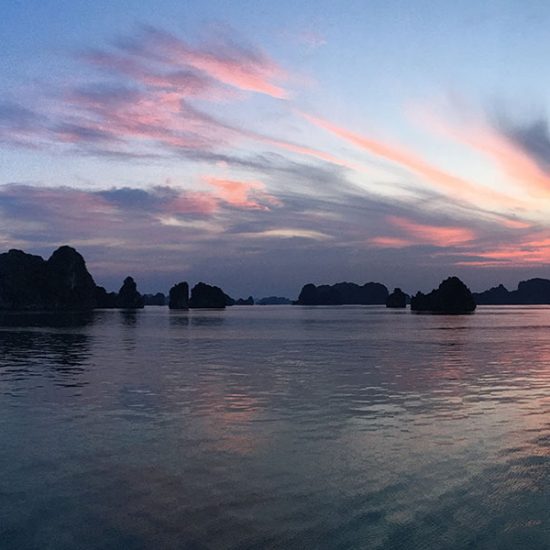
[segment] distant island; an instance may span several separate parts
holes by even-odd
[[[229,306],[275,305],[383,305],[392,309],[404,309],[410,301],[412,312],[461,314],[474,312],[477,305],[550,305],[550,279],[535,278],[519,282],[517,290],[509,291],[501,284],[483,292],[472,293],[458,277],[448,277],[437,288],[426,294],[419,292],[412,298],[398,287],[390,294],[384,283],[368,282],[361,285],[350,282],[316,285],[312,283],[304,284],[296,301],[281,296],[270,296],[256,300],[252,297],[233,299],[219,287],[200,282],[190,290],[187,281],[176,283],[170,290],[168,296],[161,292],[154,294],[141,294],[133,277],[127,276],[117,292],[110,292],[95,283],[81,254],[67,244],[54,251],[49,259],[12,249],[0,255],[0,310],[86,310],[100,308],[142,309],[145,305],[167,306],[171,309],[216,308],[222,309]]]
[[[478,305],[539,305],[550,304],[550,279],[534,278],[519,283],[517,290],[512,291],[508,291],[502,284],[480,293],[474,293],[474,299]]]
[[[258,305],[288,305],[292,304],[292,300],[285,297],[275,296],[271,296],[258,299],[255,303]]]
[[[380,283],[370,282],[361,286],[357,284],[348,282],[343,282],[332,285],[324,285],[316,286],[311,283],[305,285],[302,289],[296,302],[297,305],[383,305],[385,304],[389,294],[387,287]]]
[[[316,286],[310,283],[303,287],[296,304],[301,305],[385,305],[389,308],[399,309],[406,308],[409,297],[398,287],[390,295],[386,286],[380,283],[370,282],[361,286],[354,283],[344,282],[331,285],[324,285]],[[476,306],[472,293],[458,277],[450,277],[441,283],[439,287],[426,295],[420,292],[410,299],[411,311],[430,313],[465,314],[473,312]]]

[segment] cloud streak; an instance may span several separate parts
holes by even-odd
[[[375,245],[383,247],[386,246],[390,248],[400,248],[422,244],[427,244],[442,247],[450,247],[459,246],[474,241],[476,237],[475,232],[469,228],[461,227],[422,224],[406,218],[392,215],[386,217],[388,224],[398,230],[402,234],[398,237],[374,237],[370,242]]]
[[[321,128],[367,152],[395,164],[416,175],[433,185],[441,192],[456,199],[477,205],[481,202],[489,207],[515,209],[518,205],[518,200],[462,178],[437,167],[425,160],[419,155],[406,149],[364,136],[322,118],[303,113],[302,116],[317,127]]]
[[[192,68],[220,82],[242,90],[265,94],[277,98],[285,98],[288,94],[276,81],[286,79],[286,72],[259,49],[237,43],[234,36],[229,36],[227,32],[218,33],[214,42],[197,47],[192,45],[178,37],[157,28],[145,26],[137,36],[121,42],[122,49],[131,56],[155,62],[173,67]]]
[[[182,271],[220,273],[239,284],[260,266],[264,275],[327,282],[332,278],[362,278],[367,265],[369,280],[387,272],[387,266],[402,266],[405,261],[433,268],[541,264],[550,260],[542,216],[532,215],[548,196],[550,139],[544,118],[527,125],[512,124],[506,119],[459,129],[431,127],[498,167],[503,178],[485,184],[472,167],[455,162],[453,169],[422,151],[421,142],[409,146],[362,134],[323,117],[297,111],[289,85],[294,77],[261,49],[245,44],[240,37],[224,32],[201,43],[149,27],[144,28],[101,49],[86,49],[77,56],[76,78],[52,95],[38,93],[36,102],[0,102],[0,139],[5,144],[96,158],[82,161],[95,168],[103,161],[103,171],[87,189],[49,185],[8,185],[0,187],[0,241],[19,246],[52,247],[65,242],[78,244],[97,267],[114,276],[127,269],[158,279],[155,270],[182,278]],[[132,174],[111,175],[109,161],[124,161]],[[133,159],[146,167],[145,176],[133,169]]]

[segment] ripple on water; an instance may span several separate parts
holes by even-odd
[[[550,339],[550,308],[481,308],[471,317],[396,315],[377,307],[308,308],[266,307],[175,313],[160,307],[128,315],[108,310],[84,316],[26,315],[0,316],[0,469],[0,534],[3,548],[396,548],[550,548]]]

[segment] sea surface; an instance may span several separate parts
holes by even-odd
[[[481,307],[471,316],[428,316],[376,307],[254,306],[205,311],[173,312],[158,306],[135,312],[113,310],[61,315],[42,313],[0,315],[0,549],[7,549],[367,549],[550,549],[550,307]]]

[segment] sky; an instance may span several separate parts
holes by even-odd
[[[97,283],[116,291],[125,275],[132,275],[143,292],[165,291],[180,280],[217,284],[234,297],[280,295],[296,298],[303,284],[376,281],[411,292],[431,290],[446,276],[458,275],[475,291],[502,283],[512,289],[525,278],[550,276],[550,130],[548,126],[550,76],[548,70],[550,4],[542,1],[318,1],[68,0],[10,0],[0,4],[0,250],[16,248],[48,257],[57,246],[69,243],[82,253]]]

